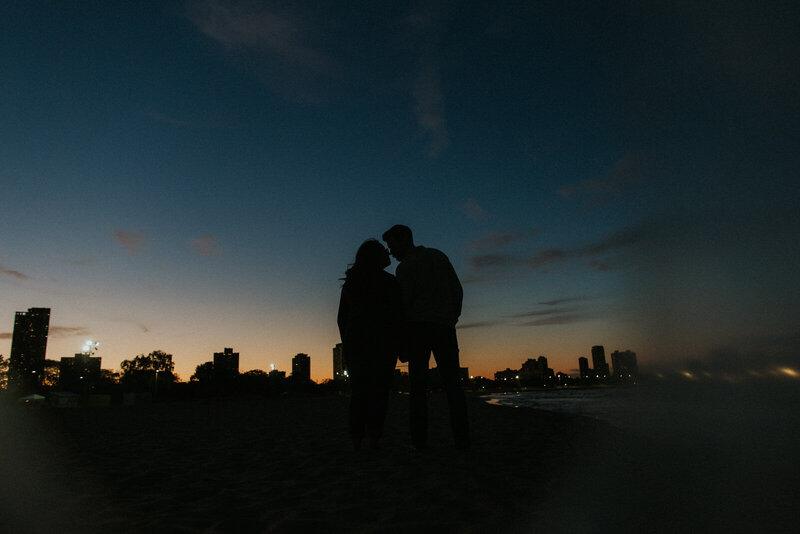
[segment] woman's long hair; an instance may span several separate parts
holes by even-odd
[[[380,242],[374,239],[368,239],[359,248],[356,254],[354,263],[345,272],[344,284],[351,287],[355,285],[357,286],[375,277],[385,266],[386,250]]]

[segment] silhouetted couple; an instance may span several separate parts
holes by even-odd
[[[367,240],[357,251],[354,264],[347,270],[342,290],[338,316],[338,323],[352,391],[349,418],[350,429],[356,450],[367,436],[373,448],[378,448],[386,415],[388,399],[397,358],[408,363],[410,387],[410,422],[412,445],[419,450],[426,449],[428,424],[427,399],[429,360],[432,352],[449,402],[451,425],[456,448],[465,450],[470,445],[465,397],[459,382],[459,354],[455,326],[460,315],[463,295],[460,282],[447,256],[438,250],[414,245],[412,233],[408,227],[396,224],[382,235],[390,251],[376,240]],[[399,261],[395,277],[383,270],[390,265],[389,253]]]

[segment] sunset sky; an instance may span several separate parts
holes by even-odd
[[[595,2],[270,2],[210,0],[181,2],[30,1],[5,4],[0,22],[0,320],[0,353],[8,357],[15,312],[38,306],[52,308],[48,359],[78,353],[85,339],[99,340],[103,367],[118,369],[120,361],[158,349],[171,353],[184,381],[215,352],[229,346],[240,353],[240,369],[289,369],[295,353],[310,354],[314,380],[330,378],[341,277],[361,242],[399,223],[412,227],[417,243],[448,253],[464,285],[465,299],[459,334],[463,365],[484,376],[544,354],[556,371],[572,371],[593,345],[637,352],[642,368],[675,365],[686,359],[720,361],[733,354],[750,366],[797,362],[800,343],[800,189],[799,6],[790,2]]]

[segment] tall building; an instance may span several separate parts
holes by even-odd
[[[346,364],[344,358],[343,347],[342,343],[337,343],[333,349],[333,380],[336,381],[347,380],[348,374]]]
[[[223,378],[234,377],[239,374],[239,352],[234,353],[232,348],[224,348],[223,352],[217,352],[213,354],[213,366],[215,378]]]
[[[526,386],[532,386],[536,387],[553,385],[555,377],[553,369],[548,367],[547,357],[540,356],[535,360],[531,358],[523,363],[519,372],[521,385]]]
[[[79,393],[88,393],[92,387],[100,379],[101,373],[101,357],[94,357],[88,352],[77,353],[72,357],[61,357],[59,365],[59,375],[58,384],[60,389],[72,391]]]
[[[614,377],[620,380],[635,380],[638,376],[638,367],[636,353],[627,349],[626,351],[614,351],[611,355],[612,363],[613,365]]]
[[[9,362],[9,386],[16,385],[20,386],[24,389],[34,389],[42,384],[50,317],[50,308],[29,308],[27,312],[16,312]]]
[[[310,381],[310,358],[307,354],[299,353],[292,359],[292,379],[297,382],[305,382]]]
[[[593,368],[596,374],[601,378],[608,377],[610,374],[609,367],[606,361],[604,347],[600,345],[592,347],[592,356]]]
[[[580,375],[581,380],[585,380],[588,379],[591,371],[588,366],[588,359],[585,357],[579,357],[578,359]]]

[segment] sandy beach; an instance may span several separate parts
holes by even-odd
[[[346,397],[237,398],[61,410],[6,407],[0,412],[1,530],[8,533],[181,532],[227,533],[348,532],[691,532],[755,532],[768,527],[779,532],[795,518],[798,500],[796,476],[777,468],[770,473],[736,464],[707,450],[680,450],[618,430],[601,421],[575,416],[489,405],[476,398],[469,400],[473,447],[467,452],[455,452],[446,422],[446,403],[440,394],[431,395],[431,450],[421,453],[408,447],[406,397],[392,397],[383,450],[354,452],[345,428]]]

